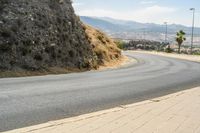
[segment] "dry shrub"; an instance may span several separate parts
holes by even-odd
[[[105,34],[102,32],[87,25],[83,24],[83,26],[85,30],[88,37],[87,37],[89,41],[92,46],[94,53],[97,55],[98,59],[100,65],[102,65],[106,62],[109,62],[117,60],[120,58],[121,58],[121,50],[118,48],[116,43]]]

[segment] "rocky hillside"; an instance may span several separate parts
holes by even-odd
[[[88,69],[96,67],[95,64],[95,59],[93,54],[92,48],[88,40],[84,30],[79,19],[75,15],[70,0],[0,0],[0,70],[34,70],[47,69],[50,67],[58,67],[81,68],[86,68]]]
[[[86,70],[96,68],[100,65],[104,64],[104,62],[120,58],[121,54],[112,40],[111,40],[99,31],[95,30],[88,26],[84,26],[78,17],[74,13],[74,11],[71,5],[71,0],[0,0],[0,73],[10,71],[12,74],[14,70],[15,72],[32,71],[48,71],[62,68],[67,69],[82,69]],[[64,73],[62,71],[58,73]]]

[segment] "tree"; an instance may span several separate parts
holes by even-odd
[[[177,32],[176,37],[176,41],[178,44],[178,52],[180,55],[180,51],[182,43],[186,40],[185,36],[186,34],[183,30],[179,30],[181,31]]]

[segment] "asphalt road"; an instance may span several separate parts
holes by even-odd
[[[198,63],[164,57],[152,55],[135,53],[124,53],[131,58],[133,57],[137,59],[138,63],[127,66],[119,69],[100,71],[94,71],[62,75],[53,75],[36,77],[22,78],[16,78],[0,79],[0,131],[6,131],[27,126],[43,123],[51,120],[55,120],[78,115],[104,109],[131,103],[163,95],[198,86],[200,85],[200,64]]]

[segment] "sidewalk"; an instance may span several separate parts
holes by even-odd
[[[34,126],[16,130],[9,132],[12,133],[18,132],[22,133],[24,132],[39,133],[113,133],[174,133],[200,133],[200,87],[191,89],[161,97],[129,105],[117,107],[113,109],[98,112],[61,120],[49,122],[44,124]]]
[[[130,51],[133,52],[140,53],[144,53],[156,55],[168,57],[180,59],[188,60],[189,61],[200,62],[200,55],[189,55],[183,54],[169,53],[163,52],[149,51],[138,50],[136,51]]]

